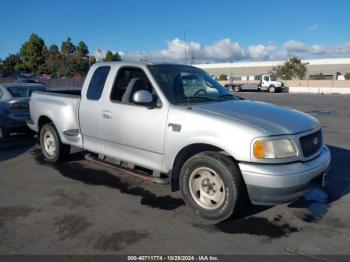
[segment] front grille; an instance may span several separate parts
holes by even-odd
[[[300,143],[301,147],[304,157],[309,157],[313,155],[319,151],[323,144],[322,133],[320,129],[319,131],[318,131],[314,133],[300,138]]]

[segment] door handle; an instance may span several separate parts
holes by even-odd
[[[102,113],[103,118],[107,119],[111,119],[112,117],[112,113],[109,111],[104,110]]]

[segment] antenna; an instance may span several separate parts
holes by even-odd
[[[186,34],[186,30],[184,30],[184,36],[185,48],[184,52],[185,50],[185,64],[189,63],[188,62],[187,55],[187,43]]]

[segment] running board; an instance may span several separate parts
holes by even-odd
[[[113,169],[122,173],[122,174],[129,175],[145,180],[149,182],[165,185],[169,183],[168,178],[156,177],[150,175],[146,175],[140,172],[128,169],[118,166],[109,163],[99,159],[100,158],[96,157],[89,153],[85,155],[85,159],[96,164],[97,164]]]

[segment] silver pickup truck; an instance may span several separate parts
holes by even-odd
[[[222,220],[230,216],[237,206],[238,201],[247,195],[253,204],[268,205],[289,202],[305,194],[324,181],[330,164],[330,152],[323,142],[320,123],[314,118],[302,112],[258,101],[245,100],[232,94],[201,69],[185,65],[112,62],[93,64],[81,90],[62,93],[33,93],[30,102],[31,120],[27,122],[31,129],[39,133],[41,147],[45,159],[50,162],[60,161],[69,155],[70,146],[82,148],[96,155],[96,159],[124,167],[145,170],[158,181],[170,181],[172,191],[181,190],[185,201],[194,209],[196,214],[208,219]]]

